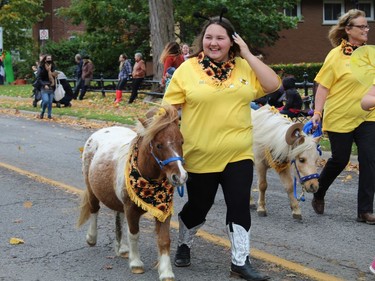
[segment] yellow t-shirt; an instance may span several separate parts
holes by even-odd
[[[234,68],[229,79],[219,86],[214,84],[212,80],[203,70],[195,57],[184,62],[175,72],[164,96],[163,102],[171,104],[182,104],[181,131],[184,137],[184,143],[183,148],[185,160],[185,168],[190,172],[199,173],[222,172],[228,163],[248,159],[253,159],[252,142],[252,128],[250,104],[251,101],[265,95],[264,91],[247,61],[241,58],[236,58]]]
[[[352,74],[350,66],[350,56],[344,55],[340,45],[329,52],[322,67],[314,80],[329,90],[324,107],[323,130],[342,133],[351,132],[361,124],[369,114],[369,113],[361,109],[360,102],[367,91],[368,87],[361,84]]]

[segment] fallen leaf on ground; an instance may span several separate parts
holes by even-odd
[[[10,239],[9,243],[12,245],[24,244],[24,240],[23,240],[19,238],[14,238],[14,237]]]

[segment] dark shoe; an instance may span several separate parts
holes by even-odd
[[[57,102],[56,105],[57,108],[61,108],[61,103],[59,102]]]
[[[52,119],[52,116],[48,116],[48,119]]]
[[[325,203],[324,199],[316,199],[314,198],[311,203],[314,210],[317,214],[323,214],[324,212]]]
[[[180,245],[182,246],[178,246],[175,257],[175,261],[174,262],[175,266],[180,267],[186,267],[191,265],[190,258],[190,248],[185,244]]]
[[[271,279],[269,278],[271,277],[262,275],[254,269],[251,265],[249,261],[249,258],[247,257],[244,265],[242,266],[238,266],[231,263],[231,270],[230,272],[232,277],[239,277],[249,281],[261,281]]]
[[[371,213],[363,213],[358,215],[357,220],[359,222],[364,222],[370,225],[375,225],[375,215]]]

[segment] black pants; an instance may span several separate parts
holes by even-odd
[[[342,133],[328,132],[328,136],[331,144],[332,157],[327,162],[321,173],[319,180],[319,188],[318,192],[314,194],[314,198],[323,199],[330,186],[336,178],[343,170],[347,165],[350,158],[351,150],[353,142],[356,143],[358,150],[359,172],[359,182],[357,202],[357,210],[358,214],[367,213],[373,213],[373,207],[375,187],[375,122],[364,122],[353,131],[348,133]]]
[[[83,82],[85,82],[80,78],[78,78],[76,82],[76,83],[73,93],[73,97],[71,98],[76,99],[77,99],[78,96],[80,91],[81,90],[83,86]]]
[[[250,209],[249,205],[251,187],[253,179],[253,163],[250,159],[227,164],[223,172],[198,174],[196,173],[189,173],[189,178],[187,185],[188,200],[179,214],[186,227],[190,229],[204,222],[207,214],[213,205],[216,194],[220,183],[222,187],[227,208],[226,220],[226,224],[233,223],[240,225],[248,231],[251,225]]]
[[[127,82],[128,79],[126,78],[122,79],[118,82],[118,83],[116,87],[116,90],[125,90],[125,89]]]
[[[132,81],[132,91],[131,95],[129,99],[129,103],[131,103],[137,98],[138,92],[139,89],[141,84],[144,79],[145,78],[133,78]]]

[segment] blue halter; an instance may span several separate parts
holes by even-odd
[[[307,181],[315,178],[319,178],[319,174],[317,173],[316,173],[302,177],[301,176],[296,164],[296,161],[293,159],[291,162],[292,165],[293,163],[298,176],[300,184],[302,185],[303,183]],[[298,178],[294,177],[294,189],[293,187],[294,193],[294,197],[299,201],[305,201],[304,192],[299,196],[297,196],[297,179]]]
[[[151,154],[155,160],[158,164],[161,170],[168,164],[172,162],[179,161],[180,161],[184,164],[184,160],[181,156],[171,157],[165,160],[160,160],[153,152],[152,142],[151,144],[150,142],[150,150]],[[181,198],[184,194],[184,185],[177,187],[177,190]]]

